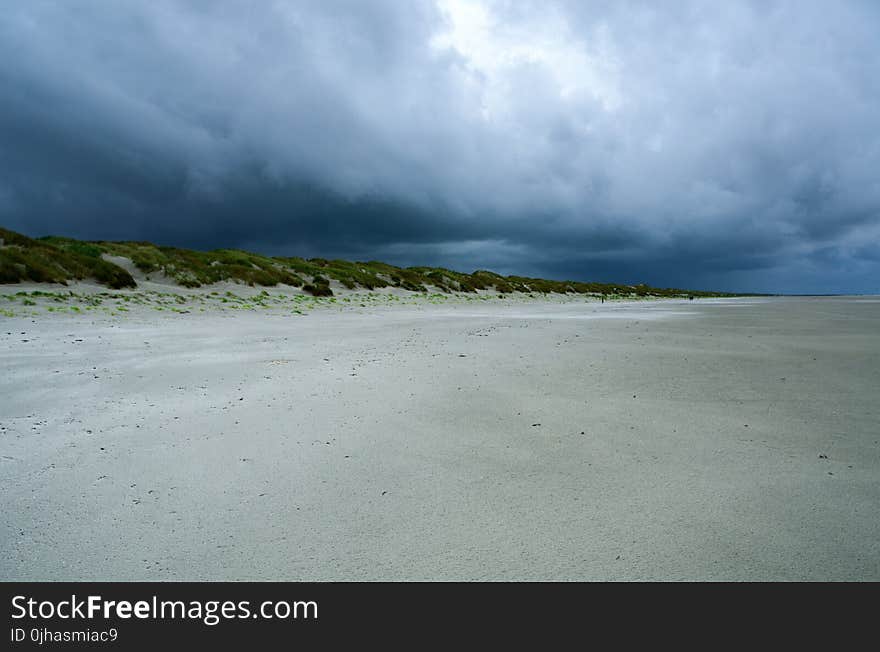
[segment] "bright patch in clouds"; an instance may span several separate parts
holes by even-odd
[[[438,51],[451,50],[462,57],[468,70],[480,81],[484,90],[484,114],[489,118],[504,114],[510,109],[511,93],[510,78],[531,70],[550,79],[555,84],[559,101],[573,102],[586,97],[599,101],[605,110],[612,111],[620,105],[621,99],[617,83],[618,67],[606,28],[600,25],[588,39],[573,34],[565,16],[551,5],[541,3],[531,6],[513,22],[496,14],[496,3],[491,1],[463,0],[438,0],[438,5],[445,20],[444,29],[432,39],[431,46]]]

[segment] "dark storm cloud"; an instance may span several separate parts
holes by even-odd
[[[35,235],[56,233],[88,238],[143,239],[203,248],[239,246],[277,253],[367,258],[570,278],[771,291],[880,291],[880,44],[880,11],[870,2],[583,2],[477,1],[118,2],[67,2],[5,2],[0,20],[0,224]]]

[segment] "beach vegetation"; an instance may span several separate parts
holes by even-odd
[[[434,267],[400,267],[377,261],[360,262],[334,259],[270,256],[233,249],[202,251],[157,245],[147,242],[84,241],[54,236],[34,239],[0,227],[0,284],[26,282],[66,284],[75,280],[93,280],[112,289],[136,288],[136,279],[123,267],[112,262],[120,258],[129,260],[135,269],[146,278],[166,278],[182,287],[196,288],[222,282],[230,282],[250,286],[271,287],[282,285],[300,288],[314,299],[333,297],[331,282],[335,281],[347,289],[373,291],[385,288],[395,288],[424,295],[434,302],[455,292],[484,300],[519,293],[532,297],[549,294],[578,295],[631,299],[655,297],[730,296],[720,293],[653,287],[644,284],[632,285],[505,276],[488,270],[479,270],[469,273]],[[228,292],[222,299],[215,289],[209,295],[225,303],[242,301],[241,297]],[[182,304],[188,300],[176,293],[166,293],[170,300]],[[252,300],[261,303],[270,296],[265,292]],[[401,298],[385,294],[385,302],[398,302]]]

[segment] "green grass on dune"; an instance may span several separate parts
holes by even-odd
[[[514,292],[534,294],[589,294],[613,296],[724,296],[718,293],[615,284],[549,280],[515,276],[503,276],[490,271],[479,270],[469,274],[442,268],[422,267],[402,268],[376,261],[364,262],[292,257],[272,257],[239,250],[221,249],[206,252],[158,245],[146,242],[88,242],[53,236],[34,239],[0,228],[0,284],[29,281],[66,284],[70,280],[93,279],[113,289],[136,287],[135,279],[123,268],[106,260],[102,256],[125,257],[146,275],[165,275],[184,287],[195,288],[223,281],[242,283],[251,286],[273,287],[279,285],[298,287],[317,297],[333,296],[330,281],[337,281],[347,288],[373,290],[378,288],[395,287],[413,292],[472,293],[482,290],[491,290],[503,295]]]
[[[3,243],[0,249],[0,283],[13,283],[28,281],[66,284],[70,280],[93,279],[111,288],[136,287],[136,282],[126,270],[101,258],[100,248],[89,243],[70,241],[70,246],[62,248],[43,240],[35,240],[0,227],[0,239]]]

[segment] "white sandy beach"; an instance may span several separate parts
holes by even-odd
[[[298,316],[288,309],[187,311],[181,315],[134,305],[124,315],[101,312],[21,313],[0,317],[0,580],[880,580],[880,300],[867,298],[750,299],[605,303],[512,300],[327,304]]]

